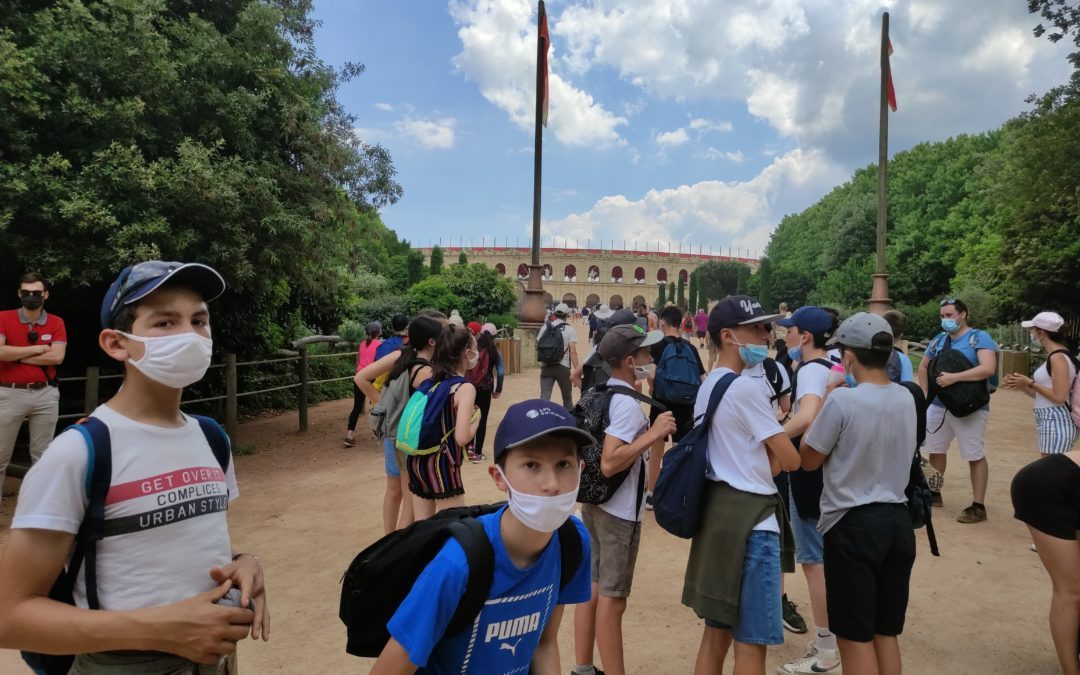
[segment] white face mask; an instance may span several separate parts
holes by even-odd
[[[650,363],[643,365],[635,365],[634,369],[635,373],[635,380],[646,380],[654,372],[655,364]]]
[[[555,531],[568,519],[575,509],[580,481],[580,466],[579,464],[578,483],[572,491],[554,496],[543,496],[524,494],[514,489],[501,468],[496,465],[497,469],[507,484],[510,494],[508,507],[511,513],[524,525],[530,529],[540,532],[551,533]]]
[[[144,356],[138,360],[130,360],[131,364],[150,379],[171,388],[182,389],[202,379],[210,365],[212,354],[212,340],[196,333],[190,332],[158,337],[144,337],[116,331],[127,338],[142,343],[145,349]]]
[[[468,370],[474,369],[478,365],[480,358],[479,352],[474,352],[476,356],[470,356],[468,359]]]

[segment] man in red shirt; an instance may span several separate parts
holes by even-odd
[[[21,277],[19,289],[20,309],[0,311],[0,483],[12,454],[17,435],[24,419],[29,418],[31,460],[36,462],[54,436],[59,407],[59,391],[56,385],[56,367],[64,360],[67,338],[63,319],[45,312],[43,305],[49,294],[45,279],[37,274],[29,273]]]

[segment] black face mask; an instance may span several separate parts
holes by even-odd
[[[44,301],[42,297],[32,296],[26,296],[19,299],[20,300],[22,307],[28,310],[36,310],[41,308]]]

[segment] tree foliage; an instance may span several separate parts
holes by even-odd
[[[73,350],[95,342],[97,306],[109,282],[125,264],[148,258],[203,261],[220,269],[230,289],[213,307],[218,346],[250,355],[278,348],[298,330],[333,330],[359,303],[350,275],[362,268],[401,272],[403,289],[408,245],[382,224],[375,209],[395,202],[403,195],[388,151],[355,137],[356,120],[336,100],[337,88],[364,71],[358,64],[335,69],[316,58],[310,0],[147,0],[57,1],[9,0],[0,14],[0,258],[0,286],[13,287],[13,278],[26,269],[42,270],[54,283],[52,307],[71,325]]]
[[[512,282],[498,274],[497,270],[478,263],[454,265],[444,269],[440,276],[445,282],[449,290],[461,299],[462,304],[457,307],[466,321],[475,320],[492,315],[506,314],[512,309],[517,300],[517,295]]]
[[[694,272],[698,277],[697,285],[699,296],[706,301],[711,300],[716,300],[738,293],[744,281],[750,278],[751,272],[750,268],[742,263],[734,261],[709,261],[698,267]]]
[[[458,265],[467,265],[468,263],[467,256],[465,251],[460,251],[458,258]]]
[[[680,274],[677,284],[677,295],[676,304],[680,307],[686,309],[686,300],[685,291],[686,281]]]
[[[444,260],[444,253],[442,248],[437,245],[435,245],[432,249],[430,256],[429,269],[431,275],[435,275],[440,274],[443,268]]]

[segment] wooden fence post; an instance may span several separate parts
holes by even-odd
[[[299,358],[298,365],[299,377],[298,400],[299,422],[299,430],[305,433],[308,429],[308,382],[309,378],[308,367],[308,354],[306,345],[299,346]]]
[[[226,353],[225,358],[225,384],[226,388],[225,409],[225,427],[227,433],[234,443],[236,438],[238,421],[238,414],[237,395],[238,391],[237,372],[237,358],[235,353]]]
[[[99,397],[99,368],[95,366],[88,366],[86,369],[86,376],[84,392],[84,411],[88,415],[98,407]]]

